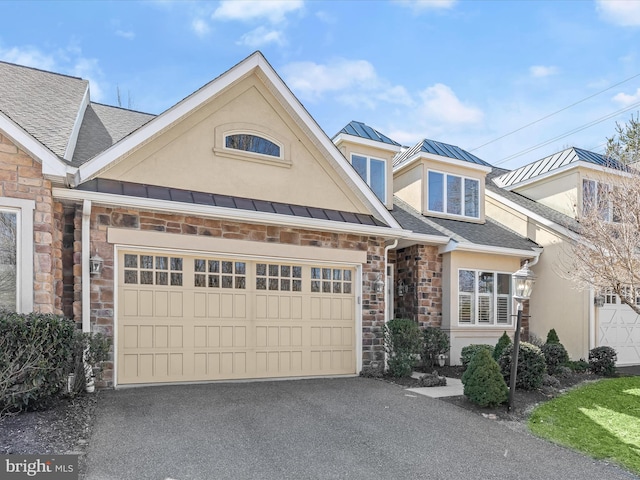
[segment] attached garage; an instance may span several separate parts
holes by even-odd
[[[617,295],[609,294],[605,296],[605,302],[603,306],[598,309],[598,346],[609,346],[615,349],[617,353],[617,365],[636,365],[640,364],[640,316],[634,312],[631,308],[624,304],[623,305]]]
[[[134,384],[325,375],[355,374],[357,369],[356,314],[356,297],[358,269],[353,265],[298,261],[291,259],[259,258],[247,256],[154,250],[120,249],[117,255],[117,384]]]

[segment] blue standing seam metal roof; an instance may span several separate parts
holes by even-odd
[[[398,167],[419,153],[428,153],[463,161],[479,165],[491,167],[491,165],[483,160],[457,146],[452,145],[428,139],[425,139],[395,157],[393,166]]]
[[[499,176],[496,180],[499,186],[506,187],[523,182],[578,161],[583,161],[595,165],[622,171],[628,171],[627,167],[614,159],[601,154],[575,147],[571,147],[562,151],[546,157]]]
[[[383,134],[362,122],[352,121],[337,133],[342,133],[362,138],[380,142],[386,144],[400,147],[401,145]]]

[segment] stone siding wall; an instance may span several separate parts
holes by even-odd
[[[415,245],[397,251],[395,256],[396,272],[394,293],[395,309],[395,317],[400,318],[409,318],[415,320],[422,327],[431,326],[439,328],[442,324],[442,255],[438,254],[438,247],[421,245]],[[401,297],[397,287],[401,282],[409,288]]]
[[[61,238],[59,227],[54,220],[54,212],[51,183],[43,178],[41,164],[32,158],[9,139],[0,132],[0,207],[2,204],[1,197],[31,200],[35,201],[35,209],[33,221],[34,229],[33,235],[34,245],[33,257],[34,261],[34,311],[45,313],[62,313],[61,303],[56,300],[57,282],[62,280],[62,263],[60,250]]]

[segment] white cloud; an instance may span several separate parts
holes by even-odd
[[[429,10],[446,10],[452,8],[456,4],[457,0],[395,0],[399,5],[411,8],[414,12],[418,13],[423,12]]]
[[[98,59],[80,58],[76,60],[75,64],[72,68],[73,75],[78,76],[89,81],[90,87],[91,99],[94,101],[101,101],[104,97],[104,90],[102,86],[102,82],[97,79],[103,76],[103,74],[98,64]]]
[[[614,101],[620,104],[624,107],[631,106],[632,104],[640,102],[640,89],[639,87],[635,93],[630,95],[623,93],[619,93],[613,97]]]
[[[441,123],[450,124],[473,124],[480,123],[483,119],[484,115],[481,110],[470,105],[466,105],[460,101],[454,92],[449,86],[438,83],[424,90],[419,94],[422,101],[421,112],[426,118],[436,120]]]
[[[283,32],[278,30],[271,30],[261,26],[243,35],[237,44],[241,45],[245,45],[253,48],[257,48],[270,43],[275,43],[281,46],[285,44]]]
[[[5,48],[0,47],[0,59],[7,62],[27,66],[44,70],[53,70],[56,64],[53,56],[49,54],[44,54],[34,47],[29,46],[20,48],[19,47]]]
[[[394,85],[378,76],[372,64],[364,60],[336,59],[326,64],[319,64],[312,62],[299,62],[288,64],[281,70],[287,83],[294,92],[302,98],[313,101],[317,100],[329,93],[335,94],[338,101],[351,107],[355,108],[364,106],[369,109],[375,109],[380,102],[391,104],[408,106],[414,104],[411,96],[402,85]]]
[[[376,81],[377,77],[373,65],[366,60],[350,60],[340,59],[325,65],[308,61],[290,63],[283,68],[282,72],[289,86],[300,95],[310,97],[318,97],[326,92],[343,90],[372,81]]]
[[[197,36],[202,37],[206,36],[210,32],[210,28],[207,22],[202,19],[198,18],[193,20],[191,25],[192,29]]]
[[[558,73],[558,68],[554,66],[550,66],[534,65],[536,66],[531,66],[529,70],[532,76],[538,78],[547,77]]]
[[[116,30],[115,34],[123,38],[130,40],[134,38],[135,38],[135,33],[132,31]]]
[[[640,26],[640,2],[628,0],[597,0],[596,4],[596,8],[601,17],[605,20],[616,25],[623,26]]]
[[[279,23],[284,20],[287,14],[301,9],[303,6],[303,0],[248,0],[244,1],[230,0],[223,0],[213,14],[212,18],[220,20],[231,20],[248,21],[266,19],[272,23]]]

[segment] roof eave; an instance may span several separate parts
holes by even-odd
[[[176,213],[176,214],[195,215],[235,221],[257,223],[267,225],[281,225],[290,227],[329,231],[334,232],[378,236],[386,238],[403,238],[408,235],[408,231],[398,228],[340,222],[312,218],[296,217],[274,213],[263,212],[196,204],[121,195],[64,188],[53,188],[53,196],[58,199],[76,201],[89,200],[95,203],[119,207]]]
[[[344,133],[340,133],[333,138],[333,143],[336,145],[342,141],[344,141],[378,149],[382,149],[393,153],[397,153],[402,151],[403,147],[379,141],[364,138],[357,136]]]
[[[56,155],[52,151],[26,131],[9,117],[0,111],[0,128],[8,137],[33,158],[39,161],[42,166],[42,174],[53,180],[58,180],[62,183],[66,181],[68,166]]]

